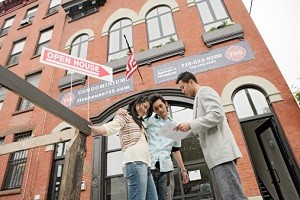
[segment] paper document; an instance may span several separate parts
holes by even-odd
[[[180,131],[172,130],[174,129],[176,125],[173,122],[169,121],[157,132],[158,135],[177,141],[181,141],[181,140],[189,135],[191,131],[184,132]]]

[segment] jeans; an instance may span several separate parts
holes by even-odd
[[[123,172],[125,179],[126,177],[128,188],[128,200],[156,200],[158,199],[156,190],[154,182],[151,174],[150,169],[145,163],[140,161],[135,161],[137,162],[131,162],[126,164],[123,168]]]
[[[172,171],[168,172],[160,172],[157,170],[151,170],[154,181],[158,195],[159,200],[173,200],[174,189],[175,185],[174,180],[174,176]]]

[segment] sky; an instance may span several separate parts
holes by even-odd
[[[299,11],[300,7],[300,0],[290,0],[286,1],[280,0],[252,0],[252,7],[250,15],[252,18],[270,51],[281,72],[292,91],[295,91],[295,87],[300,90],[300,60],[299,62],[300,54],[300,15]],[[249,12],[251,0],[242,0]]]

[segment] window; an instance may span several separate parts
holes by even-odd
[[[239,119],[247,117],[249,117],[266,113],[270,113],[271,111],[267,101],[265,95],[258,90],[250,88],[246,88],[239,91],[234,95],[233,100],[234,106],[236,110]]]
[[[124,36],[125,35],[127,39],[129,44],[132,45],[132,21],[128,19],[121,19],[112,25],[109,31],[109,50],[108,61],[114,60],[128,55],[128,48]]]
[[[11,17],[7,19],[5,19],[4,24],[1,30],[0,35],[1,36],[2,36],[8,33],[10,27],[11,27],[15,17],[14,15],[13,17]]]
[[[86,34],[84,34],[79,36],[72,42],[71,47],[70,55],[84,59],[86,59],[87,55],[88,47],[89,36]],[[74,70],[68,70],[67,73],[67,75],[75,73],[72,71]]]
[[[170,8],[165,6],[161,6],[154,9],[147,14],[146,18],[147,28],[149,43],[149,48],[158,47],[167,43],[178,40],[174,25],[171,9]]]
[[[69,141],[65,141],[67,142],[63,142],[55,144],[55,148],[53,162],[51,172],[51,177],[49,186],[48,199],[58,199],[59,192],[60,190],[60,186],[62,178],[63,173],[64,161],[68,144],[69,144]]]
[[[41,32],[40,35],[39,41],[35,52],[35,55],[40,55],[43,47],[48,47],[52,36],[53,28],[48,28],[50,29],[47,29]]]
[[[37,11],[38,7],[39,6],[35,6],[35,7],[28,9],[25,17],[21,22],[21,25],[26,25],[32,23],[33,20]]]
[[[230,24],[231,20],[225,6],[223,2],[223,0],[195,0],[198,9],[204,26],[205,31],[208,31],[213,27],[217,28],[220,25],[225,21]]]
[[[50,15],[58,11],[61,1],[62,0],[51,0],[50,5],[47,12],[47,15]]]
[[[33,74],[26,77],[27,82],[28,82],[33,85],[33,86],[38,87],[40,79],[41,73],[40,71],[39,73]],[[33,104],[29,101],[27,99],[21,98],[20,101],[18,110],[25,110],[33,106]]]
[[[28,150],[22,150],[24,151],[19,151],[11,154],[10,159],[9,159],[6,173],[2,190],[21,188],[23,176],[24,174],[25,166],[27,159]],[[25,140],[30,138],[31,136],[31,130],[30,132],[20,133],[21,134],[16,134],[15,137],[14,141],[16,142]]]
[[[0,86],[0,111],[3,105],[4,100],[7,90],[6,88]]]
[[[19,61],[20,56],[23,49],[25,43],[25,39],[18,41],[13,44],[13,46],[12,51],[7,63],[7,66],[10,66],[18,63]]]
[[[5,137],[0,137],[0,145],[3,145]]]

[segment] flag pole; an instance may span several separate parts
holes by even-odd
[[[127,40],[126,35],[123,35],[127,44],[128,49],[131,55],[132,51]],[[137,65],[137,69],[139,74],[142,81],[142,84],[144,84],[144,82],[141,74],[138,66]]]

